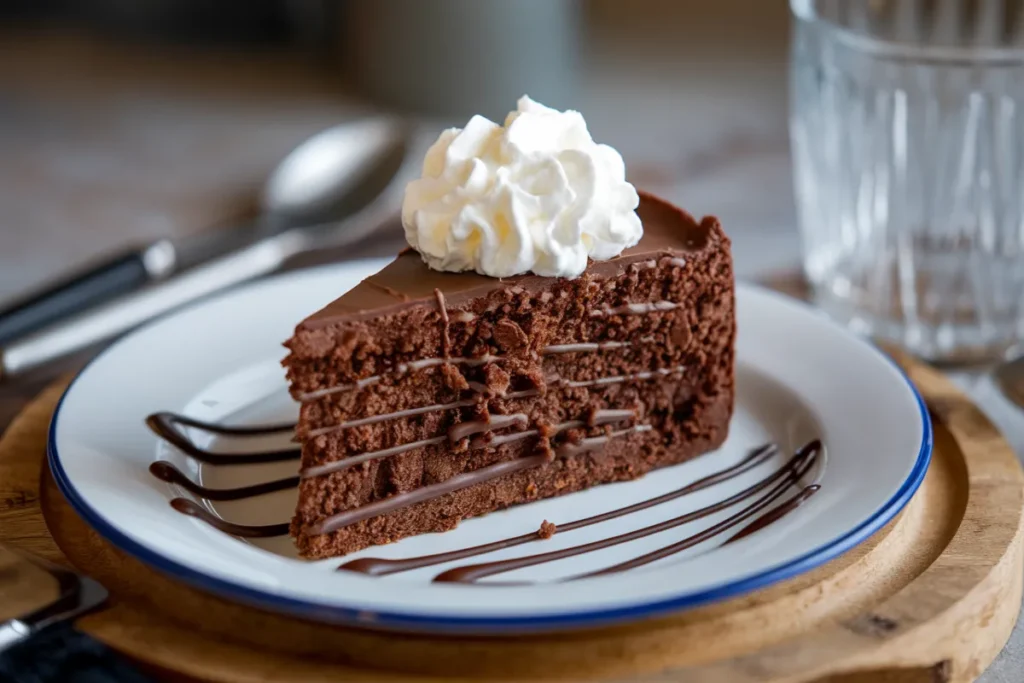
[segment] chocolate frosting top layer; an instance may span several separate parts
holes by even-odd
[[[474,299],[501,287],[518,286],[531,291],[542,291],[552,279],[531,274],[498,279],[481,275],[474,272],[454,273],[437,271],[428,267],[414,250],[406,249],[389,265],[305,320],[300,327],[306,329],[315,329],[346,320],[356,320],[388,314],[407,308],[426,304],[437,306],[435,289],[441,291],[449,308],[457,308],[463,302]],[[631,264],[664,255],[679,255],[703,249],[718,222],[715,217],[706,217],[699,222],[683,210],[651,194],[640,192],[640,202],[637,212],[643,224],[644,235],[638,244],[623,251],[620,256],[606,261],[591,261],[585,273],[601,277],[617,277]]]

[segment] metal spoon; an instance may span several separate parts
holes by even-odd
[[[294,150],[269,177],[264,193],[264,207],[273,208],[253,224],[176,242],[174,263],[192,266],[188,271],[28,335],[0,349],[0,379],[7,378],[120,334],[148,320],[201,297],[273,271],[297,254],[329,246],[341,246],[359,241],[378,226],[395,210],[405,175],[411,175],[410,153],[414,132],[401,121],[382,119],[343,124],[314,136]]]

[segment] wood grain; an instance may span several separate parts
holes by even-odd
[[[20,554],[0,545],[0,621],[21,616],[59,597],[59,588],[57,582],[50,574],[33,564]]]
[[[401,635],[327,627],[241,606],[194,590],[154,572],[105,543],[70,510],[47,475],[38,487],[47,420],[59,393],[58,386],[41,395],[12,426],[0,445],[0,477],[6,498],[17,502],[0,512],[0,539],[51,557],[62,556],[104,583],[115,597],[108,609],[81,620],[78,627],[140,660],[187,676],[218,681],[310,680],[427,681],[468,674],[485,680],[608,679],[625,681],[780,682],[874,683],[973,680],[1000,650],[1016,619],[1024,573],[1021,543],[1024,477],[1010,448],[988,420],[938,372],[901,358],[937,418],[934,460],[920,491],[900,516],[869,541],[823,568],[763,591],[663,619],[603,630],[534,637],[465,639]]]

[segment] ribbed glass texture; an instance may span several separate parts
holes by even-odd
[[[930,360],[956,362],[992,360],[1015,351],[1024,337],[1024,53],[1017,30],[1024,16],[1016,1],[988,3],[900,0],[899,14],[888,3],[852,0],[840,4],[793,0],[794,22],[790,80],[791,112],[790,122],[797,206],[804,251],[804,268],[821,307],[859,332],[899,344]]]

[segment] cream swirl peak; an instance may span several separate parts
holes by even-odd
[[[588,257],[597,261],[611,259],[638,242],[644,231],[635,210],[640,202],[635,188],[625,180],[623,157],[613,148],[594,142],[579,111],[556,111],[523,96],[502,127],[481,116],[474,116],[463,129],[453,128],[444,131],[426,154],[421,176],[406,187],[401,216],[407,241],[431,268],[442,271],[472,271],[492,277],[504,277],[531,272],[542,276],[576,278],[586,269]]]

